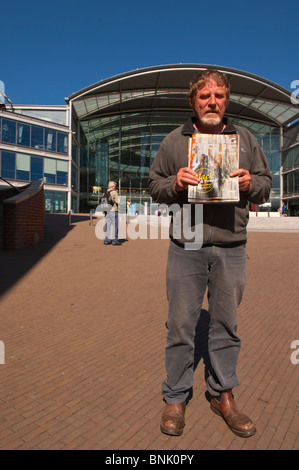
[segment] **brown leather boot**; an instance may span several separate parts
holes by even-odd
[[[177,436],[181,435],[183,433],[183,429],[185,425],[185,410],[186,406],[185,402],[178,404],[166,404],[165,408],[162,415],[160,426],[161,431],[166,434]]]
[[[252,436],[256,433],[255,427],[249,417],[239,411],[234,401],[233,396],[231,391],[225,391],[227,392],[222,392],[220,397],[213,397],[211,400],[211,408],[215,413],[223,418],[227,424],[230,430],[238,436],[245,438]]]

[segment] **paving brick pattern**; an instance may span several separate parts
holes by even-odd
[[[95,235],[95,225],[91,226],[87,217],[74,216],[70,228],[64,215],[49,215],[46,219],[45,239],[39,246],[16,252],[0,252],[1,273],[0,298],[0,340],[5,344],[5,364],[0,364],[0,449],[27,450],[90,450],[224,450],[228,449],[299,450],[299,364],[292,363],[291,358],[299,359],[290,343],[299,339],[298,320],[299,291],[298,287],[299,233],[248,232],[248,259],[246,291],[239,312],[239,334],[242,339],[242,349],[238,365],[239,387],[235,389],[236,403],[255,421],[258,434],[248,439],[239,438],[230,432],[223,421],[210,410],[204,381],[208,324],[208,307],[205,299],[196,340],[196,365],[193,396],[186,410],[186,429],[181,437],[169,437],[160,433],[159,423],[162,410],[161,383],[164,378],[164,348],[166,332],[167,304],[165,292],[165,272],[168,240],[131,239],[116,247],[106,246]]]

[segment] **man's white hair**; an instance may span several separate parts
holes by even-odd
[[[108,189],[110,189],[110,188],[115,186],[115,188],[117,184],[115,184],[117,183],[113,181],[109,181],[108,185]]]

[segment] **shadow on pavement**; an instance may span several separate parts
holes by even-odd
[[[25,274],[63,238],[68,234],[73,227],[69,222],[68,214],[45,214],[44,238],[42,242],[30,248],[13,251],[0,251],[0,265],[1,269],[0,276],[0,296],[6,292],[9,289]],[[89,215],[72,215],[71,223],[75,223],[89,219]]]

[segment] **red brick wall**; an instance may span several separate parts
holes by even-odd
[[[42,241],[44,236],[44,197],[43,186],[38,191],[33,193],[24,198],[24,195],[20,194],[20,200],[17,199],[13,202],[9,200],[4,201],[3,208],[4,229],[3,232],[3,248],[6,250],[15,250],[30,247]]]

